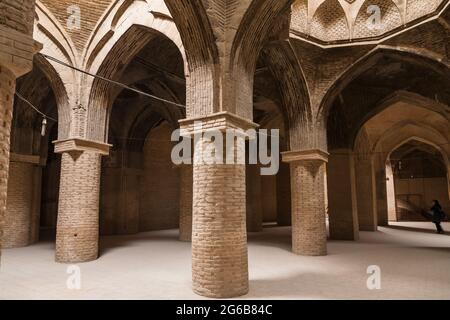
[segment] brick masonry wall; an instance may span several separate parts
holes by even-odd
[[[65,27],[67,31],[70,35],[78,50],[81,52],[84,48],[91,34],[99,20],[113,0],[98,0],[94,1],[90,0],[42,0],[42,3],[47,6],[57,18],[61,25]],[[67,22],[71,14],[68,10],[68,8],[73,5],[77,5],[81,10],[81,23],[80,30],[69,30],[67,27]]]
[[[327,169],[329,210],[329,221],[330,237],[335,240],[357,240],[359,237],[359,231],[357,207],[356,188],[354,161],[354,157],[350,150],[340,150],[330,154]]]
[[[42,167],[38,166],[33,166],[33,180],[28,182],[32,184],[33,188],[32,189],[31,212],[31,219],[30,242],[31,244],[35,243],[39,241],[40,231],[40,217],[42,198],[42,175],[43,171]]]
[[[325,178],[326,162],[319,160],[305,160],[303,161],[296,161],[291,163],[291,172],[292,214],[292,249],[295,254],[311,256],[315,256],[326,255],[327,251],[326,243],[327,237],[325,215]]]
[[[1,247],[1,240],[3,236],[4,216],[5,218],[7,195],[7,185],[9,170],[10,133],[11,129],[11,124],[13,112],[13,96],[15,89],[15,75],[7,69],[1,66],[0,67],[0,249]]]
[[[263,202],[265,197],[262,197],[262,187],[261,182],[260,167],[257,165],[246,165],[246,197],[247,201],[246,210],[246,214],[247,232],[257,232],[262,231],[263,213]]]
[[[31,242],[32,220],[33,216],[32,212],[33,206],[33,189],[37,187],[33,185],[35,167],[32,163],[16,162],[11,162],[9,170],[7,207],[6,211],[3,238],[3,248],[12,248],[28,246]]]
[[[277,224],[280,226],[290,226],[292,222],[291,215],[291,189],[290,172],[290,168],[289,164],[284,163],[280,163],[280,169],[278,174],[276,183],[277,189]]]
[[[180,189],[179,185],[180,181],[179,168],[172,163],[171,155],[173,144],[170,140],[172,130],[168,124],[165,123],[160,126],[152,130],[148,136],[143,150],[144,154],[143,175],[141,180],[140,195],[140,206],[139,223],[140,231],[146,231],[166,229],[178,228],[179,224],[180,204],[179,199]]]
[[[34,15],[34,1],[26,0],[0,0],[0,24],[17,31],[27,35],[31,35],[33,31]]]
[[[262,209],[262,219],[265,221],[272,222],[277,220],[278,211],[277,204],[277,177],[273,175],[268,176],[261,176],[261,192],[263,196],[261,197]]]
[[[182,241],[191,241],[192,237],[192,214],[193,206],[192,208],[193,186],[193,169],[192,165],[181,165],[180,170],[180,211],[179,234],[179,239]]]
[[[134,234],[139,232],[139,221],[140,199],[139,195],[141,182],[140,184],[141,175],[140,170],[119,167],[113,168],[102,168],[101,190],[100,227],[100,231],[101,235],[123,234]]]
[[[205,165],[194,162],[193,214],[192,257],[193,288],[195,293],[203,296],[219,298],[234,297],[246,294],[249,288],[248,279],[248,267],[246,221],[246,196],[245,165]],[[202,153],[207,142],[203,141],[198,143],[195,148],[195,158]]]
[[[372,161],[369,159],[360,159],[355,162],[356,178],[358,215],[359,221],[359,229],[362,231],[376,231],[378,227],[377,217],[376,194],[376,186],[374,168]]]
[[[63,153],[62,158],[59,202],[57,228],[56,249],[56,261],[61,262],[69,263],[90,261],[98,258],[99,222],[99,200],[101,163],[100,154],[88,151],[86,152],[79,152]]]
[[[42,191],[41,202],[40,223],[42,223],[42,227],[46,229],[52,229],[56,230],[56,226],[58,207],[60,176],[61,160],[61,156],[59,155],[48,160],[45,168],[42,174]]]

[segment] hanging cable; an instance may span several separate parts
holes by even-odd
[[[79,68],[75,67],[60,60],[45,54],[40,54],[49,60],[53,61],[59,64],[89,76],[115,85],[127,90],[132,91],[158,101],[176,106],[185,109],[186,107],[185,105],[181,104],[161,98],[156,96],[142,91],[132,87],[116,81],[88,72]]]
[[[16,92],[15,93],[15,94],[18,98],[29,106],[36,112],[42,116],[41,132],[41,136],[43,136],[43,138],[46,134],[47,124],[48,124],[47,119],[51,120],[57,123],[58,121],[55,119],[47,115],[42,112],[29,101],[23,97],[20,93]]]
[[[55,122],[59,122],[57,120],[47,115],[42,112],[30,102],[17,92],[15,94],[17,97],[28,105],[43,117],[42,126],[42,132],[45,132],[47,124],[47,119]],[[367,153],[363,152],[356,152],[352,153],[355,155],[362,154],[369,154],[373,155],[378,154],[384,154],[388,153],[383,151],[381,152],[372,151]],[[141,139],[125,137],[116,137],[117,139],[128,140],[143,140]],[[341,152],[334,153],[333,151],[333,155],[347,155],[347,153],[339,153]],[[263,133],[258,131],[258,134],[268,137],[270,137],[270,135],[266,134]],[[446,146],[450,144],[450,143],[445,143],[441,144],[436,145],[438,146]]]
[[[21,95],[20,93],[16,92],[15,91],[15,95],[21,100],[33,109],[44,118],[47,119],[51,120],[52,121],[57,122],[59,121],[47,115],[42,112],[30,102]]]

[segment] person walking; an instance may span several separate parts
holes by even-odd
[[[437,233],[441,234],[445,232],[442,227],[441,223],[445,218],[445,213],[444,213],[440,204],[437,200],[433,200],[431,210],[430,208],[432,215],[432,222],[436,225]]]

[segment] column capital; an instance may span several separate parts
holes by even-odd
[[[309,161],[313,160],[325,162],[328,162],[329,153],[319,149],[314,149],[312,150],[307,150],[293,151],[283,152],[282,154],[282,158],[283,162],[291,163],[292,162]]]
[[[254,129],[258,128],[259,125],[249,120],[226,111],[205,116],[186,119],[180,120],[179,122],[181,130],[181,136],[191,136],[194,134],[199,133],[206,132],[210,130],[217,130],[224,131],[228,129],[244,130]],[[199,122],[203,123],[201,128],[196,128],[195,124]]]
[[[34,40],[32,36],[25,34],[4,26],[0,25],[0,33],[3,37],[0,41],[0,64],[11,71],[17,78],[32,70],[33,66],[33,56],[43,48],[42,44]]]
[[[71,138],[67,139],[54,141],[53,142],[55,146],[55,153],[83,152],[87,151],[96,152],[102,155],[109,155],[109,151],[112,145],[97,141],[89,140],[81,138]]]

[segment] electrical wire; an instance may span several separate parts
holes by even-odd
[[[50,121],[58,122],[57,120],[47,115],[42,112],[29,101],[20,94],[21,93],[15,92],[15,94],[18,98],[24,102],[33,109],[45,119],[52,120]]]
[[[51,56],[41,53],[41,55],[50,60],[69,68],[89,76],[112,84],[120,87],[127,90],[132,91],[158,101],[176,106],[185,109],[186,107],[185,105],[164,99],[142,91],[132,87],[116,81],[94,74],[73,66]],[[16,91],[16,96],[27,104],[31,107],[45,119],[48,119],[53,121],[58,122],[57,120],[53,118],[48,116],[42,112],[30,102],[17,92]],[[353,154],[385,154],[388,152],[355,152]],[[125,140],[140,140],[121,137],[115,137],[116,139]],[[332,153],[335,155],[346,155],[346,153]],[[260,132],[257,133],[265,136],[270,137],[270,135],[264,134]],[[437,146],[449,145],[450,143],[444,143]]]
[[[112,84],[120,87],[127,90],[135,92],[139,94],[161,102],[169,104],[185,109],[186,107],[185,105],[164,99],[137,89],[119,82],[97,75],[81,69],[73,66],[51,56],[44,54],[40,54],[47,59],[69,68],[89,76]]]

